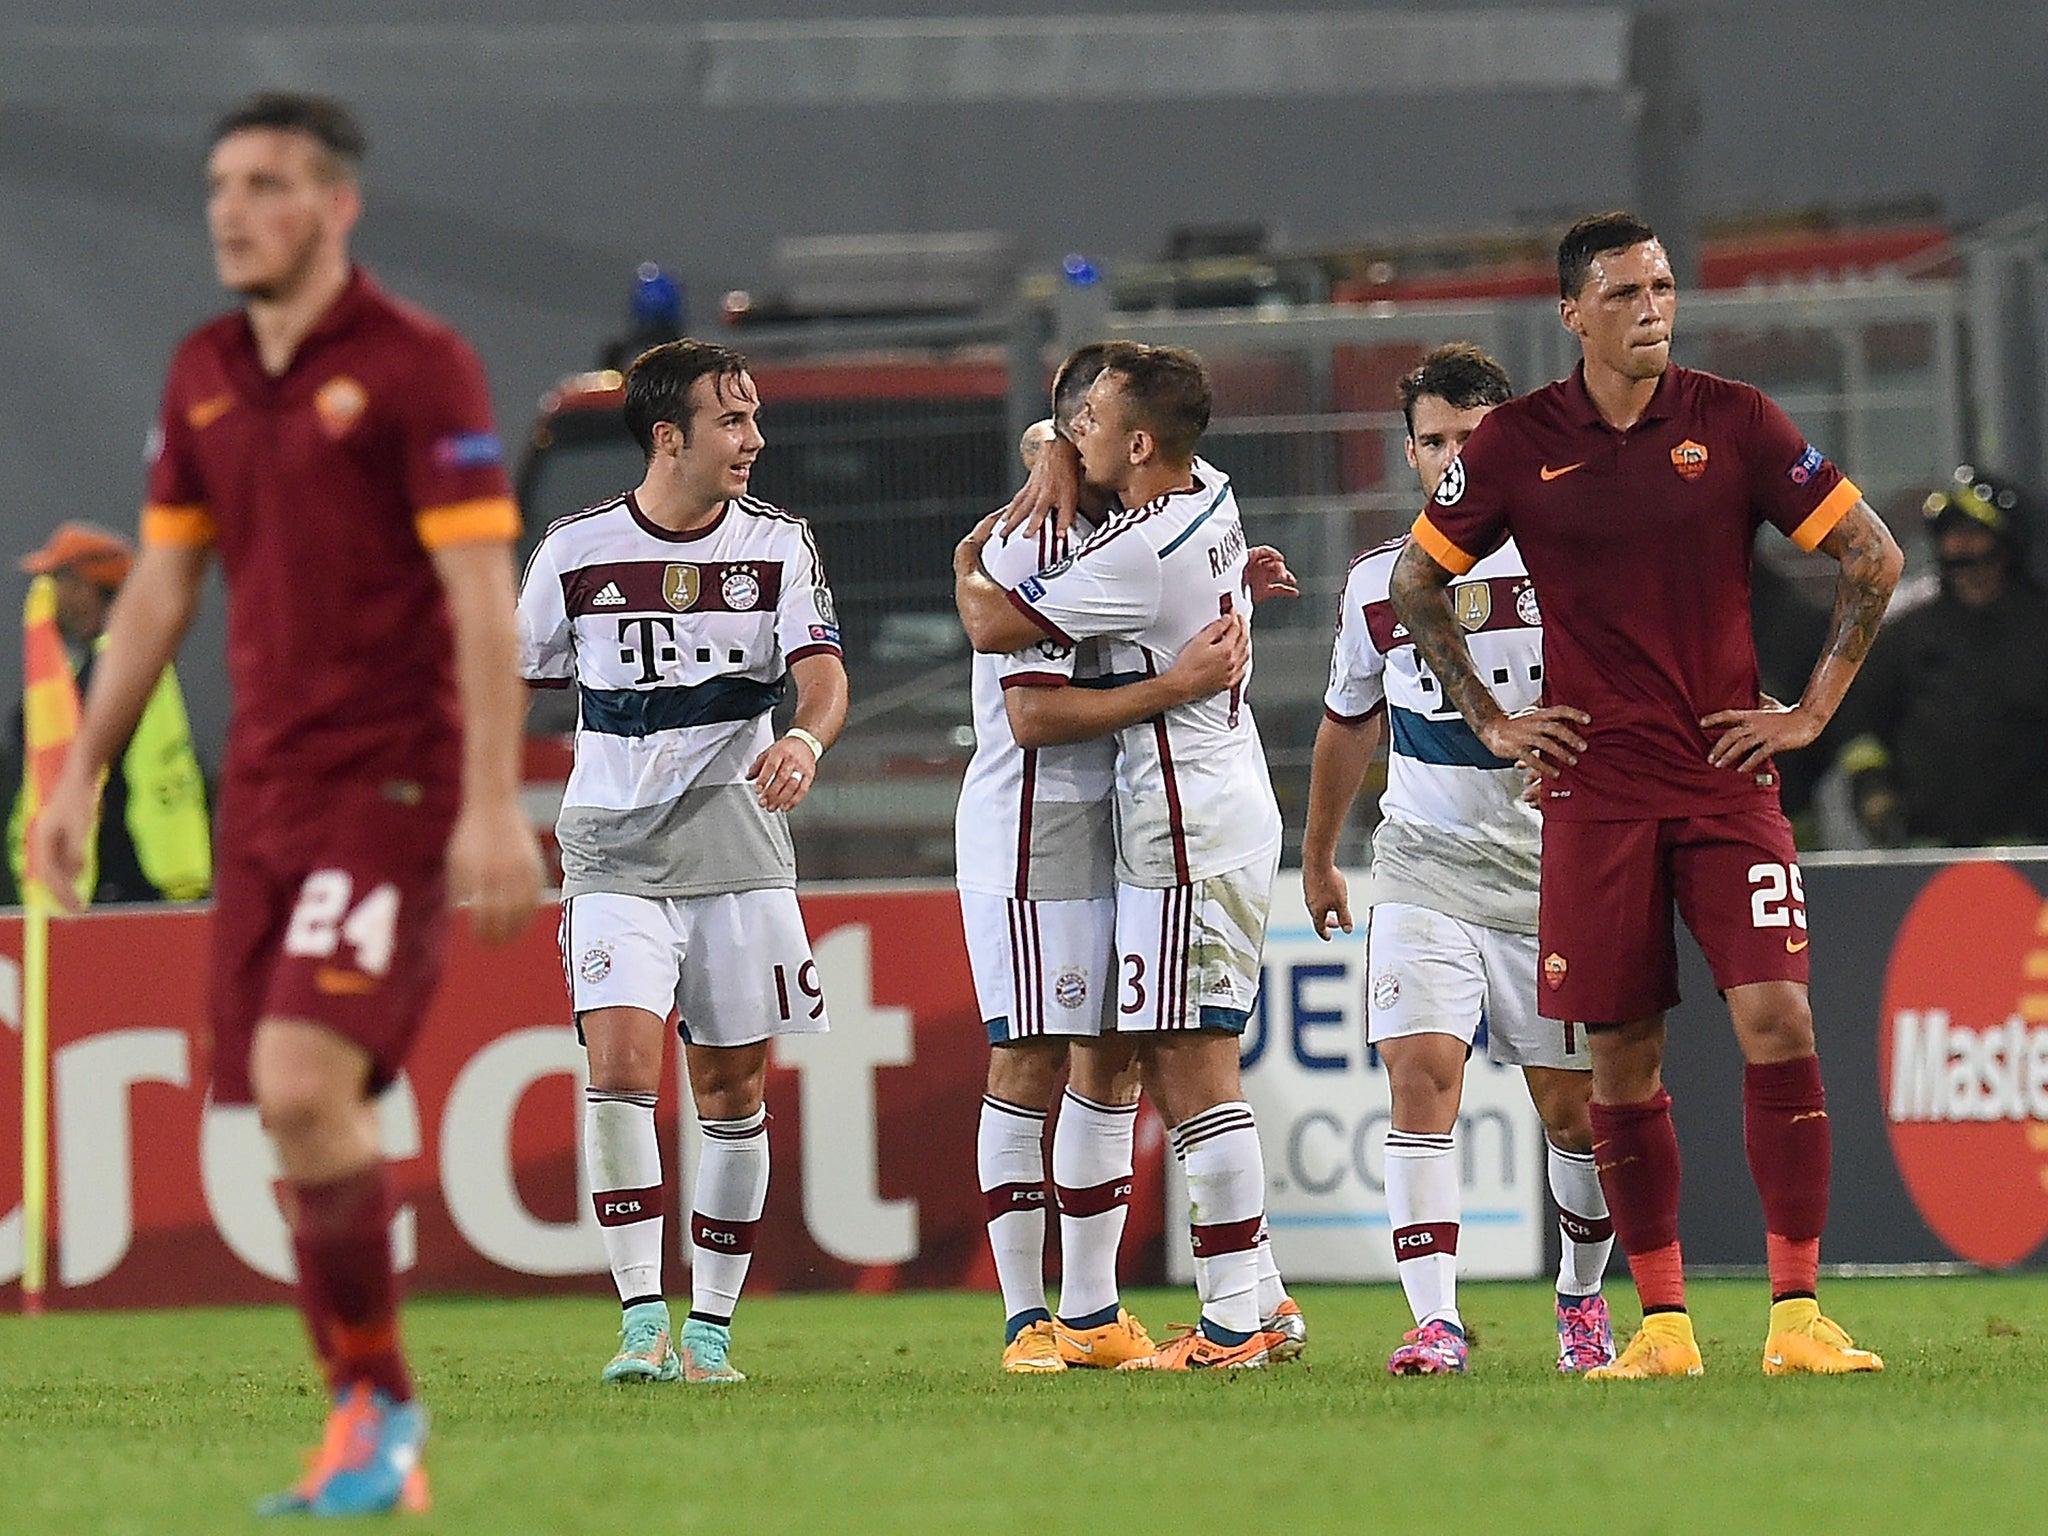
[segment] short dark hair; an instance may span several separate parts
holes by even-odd
[[[1457,410],[1467,410],[1481,405],[1496,406],[1512,398],[1512,384],[1503,366],[1474,344],[1458,341],[1438,347],[1426,355],[1417,367],[1401,377],[1398,386],[1408,437],[1414,437],[1414,405],[1422,396],[1438,397]]]
[[[1578,221],[1561,238],[1557,252],[1557,265],[1561,299],[1575,298],[1584,287],[1595,259],[1604,253],[1626,249],[1658,238],[1653,228],[1628,211],[1615,210],[1589,216]]]
[[[354,177],[359,170],[367,148],[363,131],[351,111],[337,99],[309,93],[272,91],[254,94],[218,119],[209,144],[216,145],[232,134],[253,129],[270,129],[302,133],[314,140],[323,152],[333,177]]]
[[[1090,342],[1077,349],[1061,364],[1054,377],[1051,390],[1052,423],[1055,434],[1064,438],[1066,425],[1080,408],[1089,390],[1102,371],[1109,344],[1102,342]]]
[[[689,396],[695,381],[708,375],[714,379],[714,391],[721,394],[728,381],[735,383],[748,372],[749,363],[743,354],[724,346],[687,337],[659,344],[642,353],[630,366],[625,377],[623,408],[625,422],[649,463],[654,453],[653,428],[662,421],[676,426],[685,444],[689,443],[691,407]]]
[[[1105,345],[1102,373],[1117,373],[1136,425],[1150,432],[1167,460],[1180,463],[1192,457],[1197,442],[1210,424],[1213,397],[1204,365],[1195,353],[1183,348],[1118,341]]]

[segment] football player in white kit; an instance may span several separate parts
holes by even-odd
[[[1103,641],[1066,646],[1045,638],[1009,656],[976,655],[972,673],[976,750],[965,774],[956,812],[956,882],[979,1005],[992,1050],[977,1139],[977,1168],[1006,1319],[1003,1369],[1023,1373],[1116,1366],[1155,1353],[1154,1341],[1120,1304],[1115,1265],[1131,1192],[1138,1084],[1135,1037],[1117,1035],[1109,1008],[1115,928],[1115,885],[1111,793],[1115,767],[1114,729],[1240,682],[1249,651],[1242,626],[1218,618],[1159,677],[1119,681],[1109,676]],[[1090,496],[1074,529],[992,539],[983,554],[993,578],[1011,586],[1055,563],[1097,529],[1111,507],[1107,494]],[[1102,365],[1103,345],[1092,343],[1066,359],[1053,383],[1053,420],[1033,425],[1020,446],[1028,470],[1059,423],[1076,415]],[[1056,1320],[1047,1308],[1043,1272],[1047,1193],[1042,1138],[1063,1065],[1070,1074],[1054,1127],[1051,1191],[1059,1213],[1061,1310]]]
[[[1242,683],[1120,729],[1115,794],[1117,872],[1114,998],[1116,1028],[1137,1035],[1144,1085],[1159,1107],[1186,1168],[1202,1315],[1196,1327],[1122,1369],[1263,1365],[1292,1341],[1267,1325],[1260,1308],[1259,1238],[1264,1226],[1264,1170],[1255,1122],[1238,1082],[1238,1041],[1255,998],[1271,882],[1279,855],[1280,817]],[[1199,359],[1181,350],[1116,341],[1072,426],[1087,484],[1118,497],[1119,509],[1069,556],[1009,589],[992,580],[980,561],[992,519],[956,550],[956,599],[976,650],[1008,654],[1043,639],[1062,647],[1106,640],[1111,673],[1156,678],[1189,641],[1222,616],[1251,620],[1244,529],[1227,478],[1193,455],[1210,415],[1210,390]]]
[[[590,1060],[583,1134],[593,1202],[623,1309],[621,1346],[602,1380],[742,1381],[728,1359],[730,1320],[748,1268],[770,1174],[764,1095],[770,1037],[827,1029],[824,999],[795,893],[795,862],[785,814],[804,798],[846,717],[848,691],[833,603],[808,525],[744,493],[763,441],[756,422],[759,401],[743,357],[722,347],[684,338],[645,352],[627,374],[623,415],[647,457],[646,477],[632,493],[556,522],[541,539],[523,580],[519,607],[522,671],[531,684],[580,689],[574,765],[557,827],[564,872],[561,947],[575,1018]],[[662,1285],[664,1182],[654,1126],[665,1023],[676,1015],[701,1137],[691,1218],[692,1308],[676,1341]],[[771,716],[794,681],[795,721],[778,739]]]
[[[1441,691],[1392,613],[1387,582],[1405,537],[1358,556],[1344,589],[1323,720],[1313,754],[1303,873],[1304,898],[1319,935],[1353,927],[1347,885],[1335,862],[1338,835],[1386,725],[1391,727],[1388,780],[1374,843],[1367,934],[1367,1035],[1387,1068],[1393,1098],[1384,1174],[1395,1259],[1416,1324],[1387,1363],[1394,1375],[1463,1373],[1468,1349],[1455,1291],[1461,1184],[1455,1138],[1467,1057],[1482,1026],[1490,1060],[1520,1067],[1545,1129],[1549,1186],[1559,1210],[1562,1255],[1555,1302],[1560,1371],[1580,1372],[1611,1362],[1614,1352],[1601,1282],[1614,1235],[1592,1156],[1590,1058],[1583,1029],[1538,1016],[1536,928],[1541,822],[1520,769],[1489,754]],[[1511,539],[1451,588],[1450,598],[1478,665],[1503,709],[1536,706],[1542,695],[1541,612],[1521,558]],[[1408,460],[1431,495],[1480,419],[1512,394],[1506,373],[1478,348],[1457,343],[1437,349],[1401,381]]]

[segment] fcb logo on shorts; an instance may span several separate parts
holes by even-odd
[[[1399,976],[1391,972],[1382,972],[1372,979],[1370,994],[1372,1006],[1381,1012],[1390,1009],[1398,1002],[1400,994]]]
[[[1709,453],[1705,446],[1688,438],[1672,449],[1670,455],[1672,465],[1681,478],[1688,482],[1694,482],[1702,477],[1708,465]]]
[[[676,611],[688,611],[697,603],[700,592],[701,577],[699,568],[695,565],[671,564],[664,569],[662,591],[664,600]]]
[[[1452,589],[1455,616],[1462,628],[1469,632],[1476,632],[1484,626],[1491,613],[1491,587],[1487,581],[1476,581],[1458,585]]]
[[[1543,958],[1542,970],[1545,981],[1554,990],[1560,988],[1566,977],[1568,966],[1564,957],[1554,951]]]
[[[604,980],[610,973],[613,961],[610,949],[601,945],[585,951],[578,964],[578,974],[586,983],[595,984]]]
[[[314,407],[322,426],[329,436],[337,439],[344,435],[362,413],[367,404],[367,393],[359,382],[347,375],[338,375],[321,386],[314,396]]]
[[[1080,1009],[1087,1001],[1088,992],[1087,981],[1083,972],[1073,967],[1061,972],[1055,979],[1053,990],[1054,999],[1061,1008],[1071,1011]]]
[[[755,608],[761,599],[761,584],[753,572],[745,567],[729,571],[721,583],[721,595],[727,609],[734,612],[746,612]]]

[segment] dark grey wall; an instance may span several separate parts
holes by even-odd
[[[683,272],[700,319],[727,287],[760,285],[770,241],[784,234],[999,227],[1013,230],[1036,261],[1077,247],[1109,257],[1154,255],[1174,224],[1264,219],[1304,244],[1366,233],[1484,228],[1631,199],[1631,107],[1619,95],[1459,97],[1387,99],[1294,99],[1063,110],[1037,105],[701,110],[669,98],[549,101],[545,78],[531,100],[424,104],[393,91],[362,103],[373,145],[360,253],[394,288],[449,317],[474,340],[492,373],[502,417],[515,432],[539,393],[566,369],[583,366],[616,317],[632,262],[657,257]],[[120,80],[60,95],[7,68],[7,53],[51,45],[47,6],[0,0],[0,551],[27,548],[67,515],[131,523],[140,485],[139,452],[165,360],[178,335],[219,306],[200,225],[198,169],[206,123],[222,102],[168,99]],[[2048,70],[2048,9],[1982,3],[1937,7],[1827,0],[1797,6],[1734,0],[1687,10],[1687,55],[1701,102],[1693,198],[1702,215],[1930,193],[1964,221],[2048,197],[2030,90]],[[635,25],[841,13],[823,0],[683,7],[646,0],[584,0],[572,9],[526,0],[442,6],[356,0],[352,25],[480,20],[468,46],[485,50],[497,25],[574,20],[582,28]],[[1248,0],[1122,0],[1117,4],[888,0],[858,9],[907,15],[1254,10]],[[178,26],[273,28],[334,18],[264,0],[208,0],[179,8]],[[217,601],[186,651],[201,735],[215,741],[223,718]],[[164,26],[167,7],[118,0],[93,6],[92,26]],[[13,675],[12,624],[0,622],[0,665]],[[1409,1],[1407,11],[1469,9]],[[1326,10],[1384,9],[1322,0]]]

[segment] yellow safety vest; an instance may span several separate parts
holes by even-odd
[[[189,720],[174,667],[166,666],[148,700],[119,766],[127,787],[126,826],[143,874],[167,901],[195,901],[211,893],[213,875],[210,825],[202,772],[192,744]],[[18,890],[25,873],[26,796],[19,792],[8,824],[8,855]],[[96,837],[87,849],[89,865],[83,885],[88,894],[97,886]],[[102,635],[94,649],[106,645]]]

